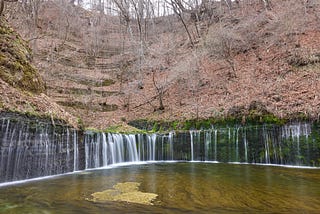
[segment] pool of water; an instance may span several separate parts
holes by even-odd
[[[320,169],[313,169],[291,168],[261,165],[232,164],[193,162],[181,162],[169,163],[164,162],[136,165],[131,165],[112,168],[86,171],[13,185],[0,187],[0,213],[137,213],[245,213],[282,213],[286,212],[301,213],[317,213],[320,209]],[[152,201],[153,205],[146,205],[121,201],[91,201],[93,193],[111,189],[116,185],[124,182],[135,182],[140,184],[139,191],[147,193],[153,193],[158,195],[156,199]]]

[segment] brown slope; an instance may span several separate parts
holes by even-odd
[[[56,101],[67,108],[71,112],[85,121],[86,125],[101,128],[126,121],[142,118],[173,120],[188,119],[198,117],[204,118],[230,115],[236,109],[241,110],[248,115],[250,106],[258,101],[266,110],[280,117],[292,118],[298,115],[317,119],[319,115],[319,63],[318,56],[320,40],[319,21],[320,4],[314,1],[309,5],[304,5],[304,1],[288,1],[273,1],[272,10],[265,10],[260,3],[236,7],[231,11],[225,10],[217,24],[231,30],[242,39],[241,47],[233,47],[232,54],[236,69],[234,77],[230,77],[230,67],[223,58],[218,58],[208,51],[207,42],[211,35],[210,30],[215,32],[215,23],[210,25],[209,34],[205,33],[193,49],[188,45],[188,39],[179,21],[169,16],[155,21],[157,32],[150,35],[151,40],[145,55],[142,71],[143,88],[138,88],[138,77],[132,73],[120,83],[120,71],[125,65],[133,72],[137,72],[135,52],[130,52],[129,46],[125,47],[127,55],[123,56],[119,50],[121,39],[119,32],[113,29],[117,22],[111,17],[105,18],[101,28],[95,28],[88,24],[88,20],[96,20],[96,14],[76,7],[65,6],[69,12],[66,16],[71,24],[67,38],[62,30],[65,26],[57,28],[61,14],[60,6],[51,2],[42,8],[40,14],[40,34],[37,44],[38,51],[35,57],[35,61],[48,86],[48,94]],[[164,98],[165,111],[158,111],[159,101],[153,81],[152,70],[157,73],[155,78],[157,86],[163,86],[165,90]],[[98,51],[94,58],[90,53],[91,44],[94,40],[92,36],[95,31],[100,35]],[[111,78],[115,83],[110,85],[102,83]],[[190,30],[194,23],[189,22]],[[168,29],[168,23],[173,26]]]
[[[61,119],[77,128],[78,124],[76,119],[64,110],[43,93],[45,90],[45,86],[42,79],[37,71],[30,62],[31,57],[31,51],[26,42],[12,29],[4,18],[0,15],[0,111],[12,111],[29,114],[48,117],[52,119]]]

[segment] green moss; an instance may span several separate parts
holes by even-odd
[[[31,54],[31,50],[28,45],[13,29],[9,27],[7,22],[5,21],[3,17],[0,17],[0,56],[0,78],[2,79],[12,86],[35,93],[40,93],[44,91],[45,87],[43,81],[38,73],[34,67],[30,63]]]
[[[81,109],[86,109],[89,107],[86,104],[78,101],[58,101],[57,103],[60,105],[68,107],[76,108]]]
[[[116,83],[115,82],[115,81],[111,79],[106,79],[99,81],[87,79],[80,79],[82,80],[77,80],[77,82],[79,82],[81,84],[89,86],[98,87],[102,87],[109,86]]]
[[[143,130],[138,129],[134,127],[127,125],[122,124],[124,125],[119,125],[111,126],[107,128],[104,130],[102,131],[104,132],[109,133],[113,133],[130,134],[146,134],[147,132]]]
[[[263,115],[257,114],[251,113],[253,114],[249,114],[249,115],[246,119],[246,123],[253,124],[273,124],[282,125],[286,123],[288,119],[276,117],[275,115],[268,113]]]
[[[158,132],[165,132],[174,130],[177,131],[185,131],[193,129],[198,129],[196,130],[205,129],[209,129],[213,127],[217,128],[218,127],[233,127],[239,125],[251,125],[272,124],[281,125],[286,123],[288,121],[285,119],[279,118],[269,113],[267,114],[262,114],[242,115],[242,117],[236,117],[232,116],[224,117],[217,117],[198,119],[192,119],[181,121],[154,121],[143,119],[128,122],[130,125],[136,127],[149,133]]]
[[[25,115],[29,117],[41,117],[41,115],[35,111],[27,111],[23,113],[25,114]]]
[[[105,129],[104,131],[108,133],[122,133],[124,130],[123,131],[120,125],[114,125],[116,126],[111,126]]]
[[[151,131],[154,132],[160,131],[159,130],[159,126],[158,122],[154,122],[154,123],[153,127]],[[161,127],[161,126],[160,125],[160,127]]]
[[[0,111],[0,116],[10,117],[10,120],[21,121],[35,121],[35,123],[30,123],[35,125],[34,126],[29,128],[35,128],[42,124],[53,124],[53,122],[57,131],[60,127],[60,129],[63,127],[68,127],[72,128],[66,121],[58,118],[54,115],[48,114],[39,114],[38,112],[34,111],[30,111],[22,112],[16,109],[12,109],[8,110],[7,109],[4,111]]]
[[[179,127],[179,123],[180,125],[179,121],[173,121],[172,124],[172,128],[173,130],[177,130]]]
[[[109,86],[115,83],[115,81],[111,79],[106,79],[104,80],[100,83],[96,83],[97,88],[98,87],[103,86]]]
[[[77,118],[77,123],[80,130],[84,130],[85,129],[85,125],[82,119],[81,118]]]
[[[97,129],[93,127],[86,127],[85,130],[86,134],[95,133],[101,133],[105,131],[98,129]]]
[[[92,199],[87,199],[87,200],[95,202],[117,201],[120,201],[128,203],[134,203],[146,205],[152,205],[154,204],[152,202],[156,199],[158,195],[153,193],[147,193],[139,191],[139,189],[140,183],[134,182],[127,182],[123,183],[119,183],[113,186],[113,189],[108,189],[101,192],[96,192],[92,194],[91,193]]]

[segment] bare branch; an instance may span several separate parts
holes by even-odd
[[[1,16],[4,10],[4,8],[5,2],[16,2],[19,0],[0,0],[0,16]]]
[[[0,16],[1,16],[4,9],[4,0],[0,0]]]

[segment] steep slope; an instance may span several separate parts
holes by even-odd
[[[58,105],[54,103],[51,99],[44,94],[45,90],[45,85],[38,72],[30,62],[32,58],[31,51],[26,42],[12,29],[4,18],[0,15],[0,111],[4,112],[11,111],[47,117],[54,119],[61,119],[76,127],[78,126],[77,121],[74,117],[69,114]]]
[[[317,92],[320,90],[320,39],[319,20],[320,4],[316,1],[272,1],[272,8],[264,9],[260,1],[251,1],[249,5],[242,1],[230,10],[226,7],[214,7],[212,19],[195,24],[202,30],[198,39],[194,21],[186,15],[186,22],[193,38],[197,38],[194,47],[191,46],[183,26],[175,16],[162,17],[155,19],[146,43],[143,57],[139,57],[137,30],[132,22],[134,38],[123,34],[117,17],[105,16],[74,6],[49,1],[43,4],[39,13],[38,34],[34,47],[37,51],[34,59],[47,85],[49,96],[76,116],[82,118],[86,125],[101,128],[142,118],[150,120],[183,120],[195,118],[215,118],[238,117],[243,118],[263,114],[272,114],[280,118],[294,119],[301,118],[319,119],[320,98]],[[20,32],[33,39],[20,24],[23,18],[17,18],[12,21]],[[60,17],[65,17],[69,22],[61,21]]]

